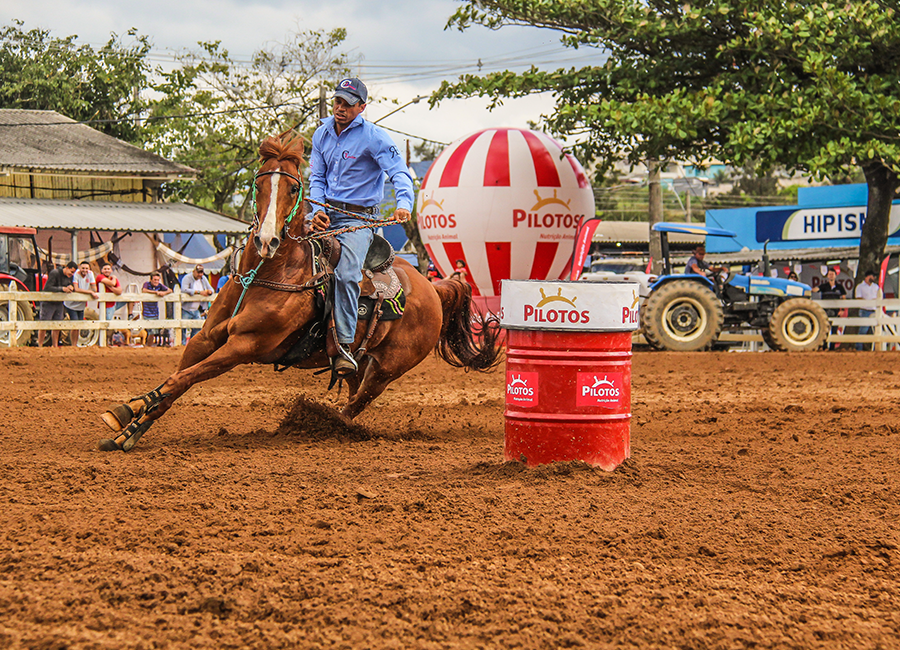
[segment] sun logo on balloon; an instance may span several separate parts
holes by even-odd
[[[538,190],[535,188],[534,193],[537,198],[537,203],[530,210],[537,210],[548,205],[557,204],[561,205],[569,209],[571,201],[564,201],[557,197],[557,190],[553,189],[553,196],[545,199],[542,198]]]
[[[424,199],[420,211],[426,210],[425,209],[430,206],[436,206],[439,210],[443,211],[443,201],[437,201],[433,199]]]
[[[577,300],[577,296],[570,299],[562,296],[561,293],[562,289],[560,288],[556,296],[546,296],[542,287],[539,290],[543,299],[537,304],[537,307],[542,307],[546,304],[559,301],[564,302],[575,308],[575,301]]]

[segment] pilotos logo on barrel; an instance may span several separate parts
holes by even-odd
[[[578,310],[576,305],[577,295],[569,298],[562,295],[562,288],[558,288],[557,295],[545,296],[544,289],[540,288],[541,299],[536,305],[524,304],[524,323],[569,323],[573,324],[580,323],[586,324],[590,322],[590,310]]]
[[[506,403],[511,405],[524,406],[536,406],[538,402],[538,372],[508,372],[506,382]]]
[[[638,306],[640,301],[640,297],[636,291],[632,290],[632,295],[633,299],[630,306],[623,306],[622,311],[622,324],[639,324],[639,311]]]
[[[624,395],[623,373],[578,373],[576,389],[576,406],[597,406],[605,408],[617,408],[621,406]]]

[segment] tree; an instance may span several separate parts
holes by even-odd
[[[0,106],[6,108],[54,110],[77,121],[92,121],[93,128],[132,143],[140,142],[139,128],[135,119],[141,110],[140,93],[148,87],[149,66],[146,59],[150,46],[147,38],[131,30],[127,34],[135,40],[130,44],[123,43],[117,35],[112,34],[106,45],[96,51],[88,45],[76,45],[77,36],[51,39],[49,31],[38,29],[25,31],[20,20],[0,28]]]
[[[431,102],[453,96],[488,96],[497,104],[504,98],[543,92],[554,92],[557,108],[545,121],[553,132],[582,137],[579,148],[584,157],[612,161],[624,151],[630,161],[719,158],[740,166],[754,160],[762,171],[779,165],[820,177],[847,174],[854,165],[862,168],[869,187],[867,217],[861,235],[859,274],[880,264],[887,238],[891,203],[900,184],[900,71],[900,25],[897,1],[867,0],[839,5],[805,0],[701,0],[692,4],[667,0],[578,0],[550,2],[542,0],[469,0],[449,20],[461,30],[478,23],[495,29],[510,24],[539,26],[561,32],[564,46],[595,48],[605,63],[587,67],[546,71],[534,67],[523,73],[502,72],[443,84]]]
[[[250,187],[258,158],[257,149],[264,138],[292,128],[307,136],[307,144],[317,124],[321,86],[332,87],[336,80],[347,74],[347,56],[336,51],[347,35],[343,28],[329,32],[315,31],[299,32],[287,43],[259,50],[248,65],[235,62],[219,42],[200,43],[201,52],[182,56],[180,67],[163,75],[162,80],[154,86],[160,97],[150,104],[146,132],[146,146],[163,156],[198,169],[200,173],[197,182],[170,183],[167,190],[176,197],[222,212],[231,212],[244,219],[248,218]]]

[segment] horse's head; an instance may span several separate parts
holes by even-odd
[[[261,166],[254,179],[254,191],[256,207],[256,224],[254,230],[253,242],[259,255],[264,259],[273,257],[287,233],[291,220],[298,215],[302,219],[303,184],[300,171],[303,153],[303,143],[300,137],[291,138],[287,132],[276,137],[270,137],[263,141],[259,149]]]

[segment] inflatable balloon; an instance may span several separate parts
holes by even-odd
[[[505,279],[559,279],[571,257],[577,228],[581,220],[594,216],[594,196],[582,166],[554,140],[545,134],[525,129],[491,127],[456,141],[441,153],[424,178],[418,198],[418,227],[429,256],[444,277],[451,273],[457,260],[464,260],[475,295],[499,297],[501,281]]]

